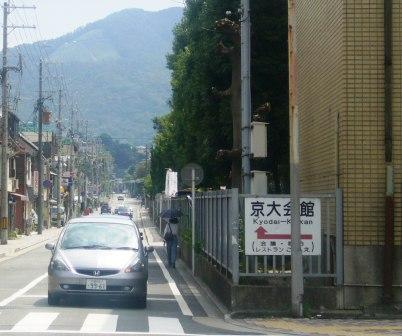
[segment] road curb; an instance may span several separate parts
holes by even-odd
[[[251,324],[243,320],[242,319],[240,323],[240,320],[232,319],[229,314],[225,314],[224,319],[228,324],[231,324],[235,326],[249,329],[263,334],[264,335],[271,335],[274,333],[279,333],[285,335],[283,336],[298,335],[307,335],[305,334],[298,334],[291,332],[280,330],[282,331],[276,330],[271,330],[267,328],[260,327],[253,324]],[[286,332],[286,334],[283,333]]]

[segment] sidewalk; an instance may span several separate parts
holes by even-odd
[[[22,235],[17,237],[19,238],[12,240],[8,240],[8,245],[0,245],[0,262],[13,256],[19,255],[24,253],[32,249],[51,241],[55,240],[58,236],[61,230],[53,227],[45,230],[44,229],[42,235],[38,235],[36,232],[30,233],[32,234],[28,236]]]
[[[321,319],[317,318],[307,319],[277,318],[231,318],[229,314],[222,310],[222,313],[226,315],[225,321],[239,327],[248,327],[264,334],[281,333],[292,335],[336,336],[402,336],[402,320],[390,320],[350,319],[350,314],[348,319]],[[152,244],[157,245],[161,244],[161,238],[158,231],[149,218],[148,213],[145,209],[141,209],[142,225],[148,230],[144,230]],[[217,298],[212,298],[214,302]]]
[[[302,319],[280,318],[256,318],[254,319],[245,319],[231,320],[238,325],[247,325],[251,327],[255,327],[260,330],[264,330],[268,333],[278,332],[287,333],[298,335],[312,335],[321,336],[325,335],[338,336],[398,336],[402,335],[402,320],[355,320],[347,319],[343,320],[329,319]]]

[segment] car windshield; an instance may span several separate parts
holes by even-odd
[[[76,223],[78,224],[73,224],[66,228],[66,232],[63,236],[61,243],[60,248],[64,250],[69,249],[129,249],[138,250],[138,239],[137,234],[133,226],[123,224],[85,223]]]

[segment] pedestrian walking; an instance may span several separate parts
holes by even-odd
[[[167,248],[168,266],[171,267],[175,268],[175,263],[177,255],[178,235],[178,219],[176,218],[170,218],[165,228],[163,236]]]

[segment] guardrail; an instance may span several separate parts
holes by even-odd
[[[239,194],[237,189],[202,192],[196,194],[196,248],[198,253],[202,253],[220,272],[237,284],[241,277],[291,277],[290,255],[282,255],[246,256],[244,252],[244,200],[249,197],[257,197],[253,195]],[[301,195],[305,197],[313,197],[321,199],[321,255],[313,256],[303,256],[303,269],[305,277],[314,278],[333,278],[335,284],[339,285],[343,283],[343,246],[342,193],[340,189],[333,193]],[[163,210],[171,208],[181,210],[180,230],[181,234],[191,237],[191,201],[190,197],[166,198],[159,194],[155,199],[152,205],[153,220],[162,233],[165,226],[164,221],[158,216]],[[284,198],[290,195],[267,195],[258,197],[271,197]]]

